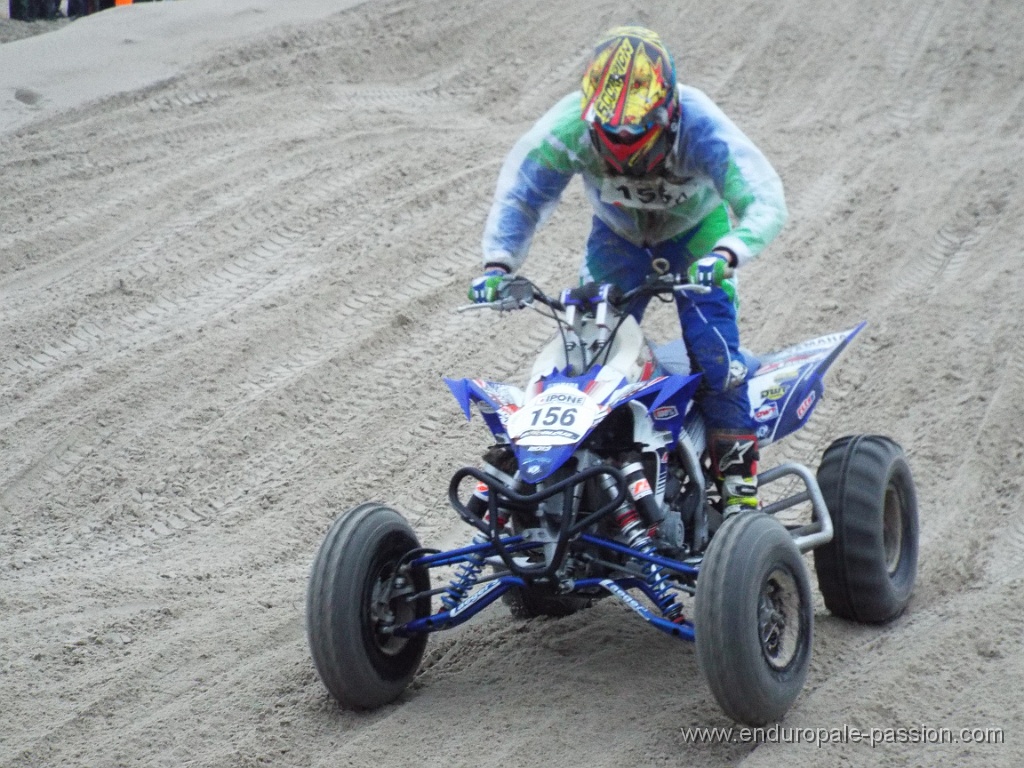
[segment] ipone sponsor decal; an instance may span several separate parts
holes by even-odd
[[[551,404],[572,405],[580,405],[586,402],[586,396],[581,393],[575,394],[561,390],[551,390],[543,393],[536,398],[531,405],[547,405]]]

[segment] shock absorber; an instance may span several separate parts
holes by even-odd
[[[485,565],[485,559],[478,551],[467,555],[465,560],[460,564],[441,598],[442,604],[446,610],[452,610],[465,598],[468,593],[476,584]],[[481,531],[473,537],[471,544],[475,546],[489,542],[489,537]],[[497,527],[499,531],[506,525],[507,519],[500,509],[497,520]],[[482,515],[484,522],[489,520],[489,511],[485,511]],[[486,495],[487,490],[485,485],[483,491]]]
[[[441,602],[446,610],[453,610],[476,584],[485,565],[484,557],[478,552],[467,555],[466,561],[460,564],[441,597]],[[506,446],[494,446],[483,456],[483,467],[488,473],[508,486],[515,487],[516,460],[511,450]],[[489,521],[489,489],[485,483],[479,482],[466,506],[470,513],[480,518],[485,522]],[[508,522],[507,513],[499,507],[497,519],[497,528],[500,532]],[[472,545],[485,544],[489,539],[482,531],[473,536]]]
[[[466,560],[460,564],[441,598],[441,602],[446,610],[453,610],[467,595],[470,590],[474,587],[485,564],[483,556],[478,552],[467,555]],[[480,531],[473,537],[472,544],[476,545],[484,543],[489,539]]]
[[[627,500],[615,511],[614,516],[617,525],[628,546],[644,554],[654,554],[656,550],[648,532],[648,526],[639,512]],[[646,581],[663,616],[671,621],[679,623],[685,619],[682,606],[677,602],[675,593],[668,584],[668,576],[661,567],[651,563],[645,563],[643,567]],[[633,503],[642,509],[644,500],[650,498],[651,503],[650,488],[639,462],[633,462],[622,467]],[[614,479],[604,475],[598,482],[614,497],[617,493]],[[634,498],[634,488],[638,489],[638,498]],[[645,486],[647,493],[642,493]]]

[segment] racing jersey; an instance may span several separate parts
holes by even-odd
[[[780,232],[787,215],[781,179],[759,149],[703,92],[690,86],[678,85],[681,114],[676,140],[661,175],[636,178],[612,175],[592,146],[587,125],[580,117],[581,92],[570,93],[550,109],[514,146],[503,165],[483,236],[484,264],[501,264],[514,272],[522,265],[536,230],[547,220],[572,177],[580,173],[587,197],[597,216],[615,233],[638,246],[651,246],[694,228],[725,202],[733,214],[734,228],[714,245],[732,250],[740,266],[755,257]]]

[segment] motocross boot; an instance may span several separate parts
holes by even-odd
[[[756,511],[759,507],[759,500],[757,494],[757,475],[745,477],[738,475],[727,475],[722,479],[723,517],[727,518],[740,512],[749,510]]]
[[[729,432],[714,432],[709,437],[710,452],[715,479],[720,483],[723,516],[727,518],[742,511],[759,509],[757,474],[757,464],[759,457],[758,443],[755,435]]]

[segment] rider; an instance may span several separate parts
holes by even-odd
[[[744,379],[748,371],[739,350],[735,269],[751,261],[779,233],[787,217],[781,180],[763,154],[703,92],[677,82],[673,60],[657,34],[642,27],[618,27],[607,32],[597,45],[585,71],[581,89],[560,99],[515,145],[502,166],[483,238],[484,274],[473,282],[469,297],[477,302],[494,301],[504,280],[522,266],[536,228],[548,218],[573,175],[580,174],[595,214],[581,271],[582,280],[613,283],[625,291],[637,287],[656,271],[652,262],[665,259],[673,273],[686,273],[689,281],[712,288],[707,294],[676,298],[679,319],[693,367],[703,373],[703,386],[696,399],[708,429],[708,443],[726,515],[757,507],[757,439]],[[645,307],[633,311],[639,321]]]

